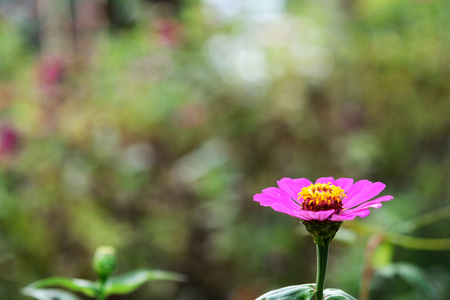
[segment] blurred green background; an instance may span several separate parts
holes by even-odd
[[[263,0],[143,1],[133,0],[0,0],[0,299],[21,300],[20,288],[35,280],[53,275],[95,279],[90,260],[97,246],[110,244],[118,249],[118,272],[144,267],[177,271],[190,277],[186,284],[151,282],[133,294],[110,299],[250,300],[273,288],[315,281],[315,247],[298,220],[259,206],[251,197],[283,177],[350,177],[387,183],[384,193],[396,197],[363,220],[347,221],[332,244],[327,286],[340,288],[355,296],[370,292],[370,299],[450,299],[450,210],[450,55],[450,1],[388,0]]]

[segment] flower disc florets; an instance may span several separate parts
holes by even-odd
[[[324,211],[332,209],[337,212],[341,212],[343,208],[343,204],[342,201],[346,195],[344,191],[341,187],[335,186],[330,183],[323,183],[311,184],[310,186],[302,188],[302,189],[298,194],[298,199],[301,204],[301,209],[308,211]]]

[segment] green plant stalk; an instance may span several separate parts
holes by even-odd
[[[317,243],[316,242],[317,261],[317,265],[316,288],[316,293],[315,291],[316,300],[323,300],[324,298],[323,293],[326,275],[327,265],[328,261],[329,249],[330,240],[325,239]]]
[[[313,238],[316,245],[317,259],[317,266],[316,289],[315,295],[317,300],[323,300],[324,298],[323,293],[327,267],[329,250],[329,245],[336,233],[339,229],[342,223],[343,222],[321,221],[312,220],[310,221],[304,221],[302,222],[305,226],[307,230]]]
[[[106,299],[105,291],[106,279],[102,279],[100,282],[97,298],[97,300],[102,300]]]

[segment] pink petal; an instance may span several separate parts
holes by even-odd
[[[372,182],[368,180],[360,180],[352,185],[349,189],[347,193],[347,197],[343,199],[343,204],[346,205],[346,203],[350,202],[351,201],[361,193],[361,191],[368,187],[372,186]]]
[[[339,178],[334,181],[334,185],[337,186],[341,187],[346,193],[352,185],[354,180],[351,178]]]
[[[372,183],[371,181],[367,180],[362,180],[358,181],[351,186],[346,194],[348,195],[346,196],[348,197],[344,198],[343,203],[344,204],[350,201],[354,196],[359,194],[363,189],[371,185]]]
[[[298,213],[298,217],[304,220],[315,220],[322,221],[326,220],[329,216],[335,213],[335,211],[333,210],[328,210],[326,211],[315,211],[317,212],[311,211],[299,211]]]
[[[342,215],[334,215],[329,219],[332,221],[338,221],[353,220],[356,216],[363,218],[369,215],[370,214],[370,210],[369,209],[365,209],[358,212],[353,212],[355,213],[345,215],[341,214]]]
[[[352,208],[346,210],[343,214],[344,215],[348,213],[355,212],[365,209],[370,208],[379,208],[382,206],[381,202],[386,201],[393,199],[393,196],[387,195],[372,200],[364,203],[356,207]]]
[[[318,183],[329,183],[334,184],[334,178],[332,177],[320,177],[322,178],[318,178],[315,183],[317,184]]]
[[[349,220],[349,217],[347,216],[343,216],[336,214],[335,214],[331,216],[329,220],[335,222],[343,221],[348,220]]]
[[[336,222],[348,220],[346,218],[341,216],[337,214],[333,214],[329,219],[331,221]]]
[[[349,208],[350,208],[354,207],[371,199],[379,194],[384,189],[386,185],[380,182],[376,182],[372,184],[371,185],[364,188],[357,194],[350,196],[352,197],[348,196],[349,199],[344,203],[344,207]]]
[[[288,196],[297,201],[298,197],[298,194],[302,189],[303,188],[312,184],[312,182],[305,178],[292,179],[287,177],[277,181],[278,185],[282,191],[286,193]]]
[[[299,205],[292,200],[289,196],[284,193],[281,189],[273,187],[270,187],[263,190],[262,193],[254,195],[254,200],[261,203],[262,205],[267,206],[272,206],[272,204],[282,205],[292,210],[296,210],[300,209]]]
[[[274,203],[270,205],[265,205],[261,203],[262,206],[269,206],[274,210],[282,213],[287,214],[291,216],[296,217],[298,218],[298,214],[297,211],[290,209],[282,205],[275,203]]]
[[[333,215],[331,219],[331,221],[335,221],[352,220],[357,216],[363,218],[369,215],[370,213],[369,207],[370,208],[379,208],[383,205],[379,202],[388,201],[394,198],[393,197],[389,195],[387,195],[367,202],[355,208],[351,209],[345,211],[339,215]]]

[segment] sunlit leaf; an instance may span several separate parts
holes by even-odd
[[[27,286],[32,288],[55,287],[62,287],[72,291],[82,293],[87,296],[91,297],[95,297],[97,293],[97,287],[96,283],[91,281],[81,279],[58,277],[50,277],[35,282]]]
[[[67,291],[56,289],[40,289],[28,287],[22,290],[22,294],[25,296],[31,297],[40,300],[81,300],[80,298]]]
[[[355,298],[343,291],[338,289],[333,289],[329,288],[324,290],[324,299],[329,300],[356,300],[356,298]]]
[[[372,262],[374,267],[383,267],[392,263],[393,255],[394,251],[393,246],[391,243],[381,243],[376,249],[374,253]]]
[[[275,290],[269,292],[257,298],[256,300],[308,300],[312,298],[314,294],[315,290],[314,291],[315,285],[313,284],[304,284],[302,285],[290,286]]]
[[[148,281],[159,280],[185,281],[185,276],[177,273],[164,271],[152,270],[136,270],[123,274],[111,277],[106,284],[105,290],[106,295],[117,294],[126,294],[131,292],[135,290]]]

